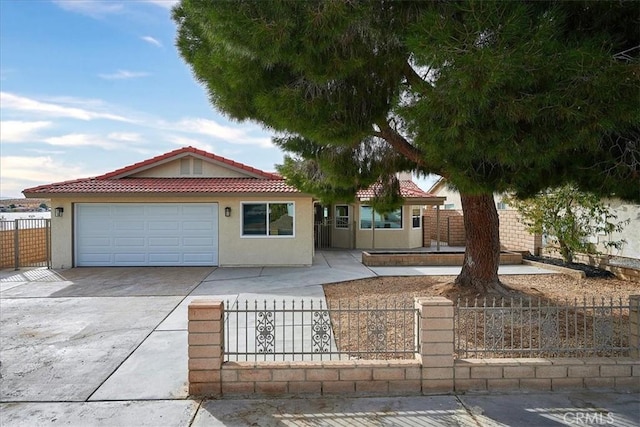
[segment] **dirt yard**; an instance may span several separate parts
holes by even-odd
[[[540,298],[556,302],[572,301],[577,298],[580,302],[585,297],[589,302],[594,298],[599,302],[603,297],[607,300],[613,298],[616,302],[620,297],[624,303],[628,303],[628,296],[640,293],[640,283],[607,278],[596,278],[576,279],[560,274],[548,274],[544,275],[527,275],[501,276],[502,282],[514,291],[510,292],[514,298],[527,297]],[[325,295],[329,303],[342,299],[350,299],[364,297],[368,299],[405,300],[420,296],[443,296],[450,299],[483,297],[472,291],[460,289],[452,284],[456,276],[412,276],[410,277],[380,277],[343,282],[324,286]]]

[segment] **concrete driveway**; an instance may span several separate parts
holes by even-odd
[[[3,401],[88,401],[113,373],[135,352],[154,330],[207,275],[211,273],[212,268],[88,268],[66,270],[58,272],[43,270],[9,273],[3,271],[1,296],[0,331],[2,364],[0,370],[2,381],[0,390]],[[186,397],[186,384],[181,384],[181,397]]]
[[[187,395],[187,306],[190,301],[201,296],[235,300],[259,298],[323,298],[321,284],[381,275],[399,274],[397,269],[370,269],[359,263],[356,252],[324,252],[316,255],[313,266],[305,268],[83,268],[55,271],[40,269],[20,271],[0,271],[0,426],[74,425],[83,426],[297,425],[493,425],[518,425],[518,405],[525,409],[538,401],[547,408],[555,397],[561,406],[573,401],[575,411],[602,403],[615,413],[618,421],[640,420],[636,416],[639,403],[637,396],[623,395],[621,399],[603,401],[603,395],[589,394],[577,406],[575,396],[557,397],[524,395],[513,397],[505,412],[490,399],[453,396],[395,398],[384,399],[384,413],[380,412],[381,399],[234,400],[202,401],[189,399]],[[474,405],[483,406],[491,417],[478,417]],[[411,275],[421,274],[413,268],[400,273]],[[543,426],[549,418],[537,417]],[[532,269],[521,270],[531,275]]]

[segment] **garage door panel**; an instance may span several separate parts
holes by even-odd
[[[193,204],[191,205],[183,205],[183,212],[185,216],[209,216],[217,213],[217,204],[205,205],[197,205]]]
[[[129,253],[125,253],[113,254],[113,261],[121,265],[140,265],[146,262],[146,253],[131,252]]]
[[[218,265],[218,203],[194,204],[167,204],[147,203],[127,204],[117,203],[76,204],[76,266],[131,266]]]
[[[148,245],[150,249],[160,248],[165,247],[173,249],[173,250],[180,245],[180,237],[160,237],[156,238],[148,238]]]
[[[145,229],[145,222],[140,220],[133,221],[129,220],[118,220],[113,222],[113,227],[114,231],[134,231],[139,230],[141,231]]]
[[[125,217],[129,217],[133,215],[140,216],[145,216],[145,206],[141,204],[111,204],[109,206],[111,210],[112,215],[118,217],[118,216]]]
[[[118,247],[130,247],[128,248],[134,247],[145,248],[145,239],[141,237],[137,238],[127,237],[115,237],[113,244]]]
[[[181,264],[182,253],[171,253],[149,253],[149,263],[164,263]]]
[[[147,209],[147,214],[150,216],[174,217],[179,215],[183,215],[182,211],[183,211],[182,205],[176,204],[172,205],[155,205],[154,207]]]
[[[214,261],[211,255],[195,253],[194,254],[184,253],[184,263],[191,265],[200,265],[204,264],[209,265]]]
[[[200,237],[187,237],[183,238],[183,246],[186,247],[191,247],[189,248],[201,246],[202,247],[207,247],[213,245],[214,243],[212,238]]]
[[[111,237],[99,237],[97,236],[92,238],[81,238],[77,239],[78,244],[83,247],[90,248],[103,248],[111,246]]]
[[[99,263],[102,265],[106,265],[112,261],[112,257],[110,253],[83,253],[81,257],[78,261],[84,263]]]
[[[174,230],[180,230],[180,222],[176,221],[165,221],[151,220],[147,222],[149,231],[153,231],[157,230],[162,232]]]

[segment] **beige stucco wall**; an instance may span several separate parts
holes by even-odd
[[[612,255],[640,259],[640,205],[626,203],[618,199],[611,199],[605,201],[617,216],[616,222],[625,221],[630,220],[621,232],[616,232],[609,235],[601,235],[597,236],[598,246],[598,250],[604,253]],[[603,243],[607,241],[618,241],[623,238],[626,242],[620,250],[605,247]]]
[[[65,198],[51,198],[51,208],[64,207],[63,217],[52,217],[51,227],[52,263],[53,268],[69,268],[74,266],[73,243],[74,239],[73,224],[74,215],[73,202],[88,203],[218,203],[219,231],[219,265],[222,266],[311,265],[313,256],[313,202],[311,197],[298,195],[229,197],[203,196],[130,196],[89,196],[75,199]],[[295,237],[241,237],[240,203],[252,201],[271,202],[295,202]],[[227,205],[232,208],[231,218],[224,217],[224,209]]]
[[[422,247],[422,232],[421,228],[415,229],[412,228],[411,206],[402,206],[402,219],[403,229],[360,229],[360,209],[357,205],[354,210],[356,245],[356,249],[408,249]]]
[[[198,157],[190,156],[185,156],[185,157],[165,163],[166,164],[157,165],[150,169],[142,171],[138,173],[129,176],[139,178],[146,177],[171,178],[188,176],[205,178],[216,177],[239,177],[246,178],[248,173],[229,169],[228,166],[223,166],[215,164],[210,161],[202,161],[202,174],[197,175],[190,173],[186,175],[181,175],[181,161],[183,158],[192,160]]]

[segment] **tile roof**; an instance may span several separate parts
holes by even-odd
[[[250,174],[254,176],[269,179],[282,179],[279,175],[275,173],[266,172],[238,162],[189,146],[180,148],[172,151],[113,171],[97,177],[97,179],[102,179],[121,178],[145,169],[154,165],[163,163],[164,161],[190,154],[197,155],[214,161]]]
[[[300,193],[294,187],[287,185],[283,179],[230,178],[135,178],[103,179],[99,177],[50,184],[24,190],[24,194],[93,194],[132,193],[232,193]]]
[[[96,177],[60,182],[31,188],[23,190],[24,195],[73,194],[207,194],[250,193],[301,193],[297,189],[287,184],[280,174],[266,172],[220,156],[191,147],[184,147]],[[135,178],[130,175],[187,155],[195,155],[221,164],[227,167],[246,173],[247,177],[238,178],[224,177],[207,178],[187,177],[162,178],[148,177]],[[400,180],[401,195],[406,199],[424,199],[437,197],[420,189],[412,180]],[[356,194],[359,199],[375,197],[375,185]]]
[[[419,188],[413,181],[407,180],[400,180],[400,192],[403,198],[407,199],[418,198],[436,198],[437,196],[426,192]],[[377,185],[373,185],[368,188],[361,190],[357,192],[357,198],[361,200],[365,199],[369,199],[375,197],[375,191],[378,186]]]

